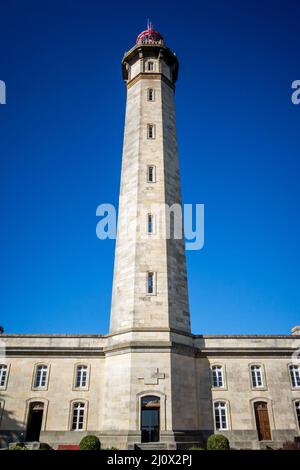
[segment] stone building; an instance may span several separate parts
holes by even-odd
[[[214,431],[228,436],[232,447],[256,449],[268,446],[275,448],[299,435],[300,417],[300,367],[296,357],[300,346],[300,327],[293,328],[291,335],[197,335],[191,333],[190,326],[184,239],[174,234],[178,223],[177,216],[168,212],[168,207],[181,204],[174,103],[174,91],[178,70],[178,61],[175,54],[165,45],[161,35],[150,27],[138,36],[136,45],[123,56],[122,67],[127,95],[118,230],[115,259],[110,329],[107,335],[26,335],[2,334],[0,345],[5,353],[0,360],[0,437],[2,446],[14,440],[43,441],[56,447],[61,444],[77,444],[85,434],[97,434],[103,447],[133,448],[135,444],[153,448],[182,448],[201,442]]]

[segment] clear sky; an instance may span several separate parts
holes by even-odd
[[[299,191],[300,106],[293,105],[290,98],[292,81],[299,79],[300,1],[236,0],[165,2],[73,0],[7,0],[1,2],[0,57],[0,78],[7,84],[7,105],[0,105],[0,191],[1,197],[0,272],[0,322],[8,333],[106,333],[108,329],[114,256],[114,241],[100,241],[96,236],[96,207],[103,202],[118,204],[125,103],[125,89],[122,81],[120,61],[124,52],[133,46],[137,36],[149,17],[179,58],[180,68],[176,91],[176,104],[183,203],[205,203],[205,247],[200,251],[188,251],[187,259],[191,317],[193,333],[267,333],[289,333],[291,327],[300,323],[299,273],[300,257]]]

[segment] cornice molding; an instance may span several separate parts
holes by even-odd
[[[127,81],[126,84],[127,89],[131,88],[134,85],[142,79],[154,79],[160,80],[164,82],[168,85],[174,90],[175,90],[175,86],[174,85],[163,73],[159,72],[150,73],[146,72],[140,72],[140,73],[136,75],[133,79]]]
[[[194,346],[181,343],[174,341],[130,341],[99,348],[94,348],[78,347],[74,348],[70,347],[6,347],[6,354],[7,357],[74,357],[102,357],[113,354],[123,354],[129,352],[150,352],[154,350],[176,354],[192,356],[197,358],[224,357],[291,357],[296,349],[289,347],[284,348],[264,347],[244,347],[235,347],[225,348],[227,347],[197,348]]]

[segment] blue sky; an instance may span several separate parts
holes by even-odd
[[[0,184],[1,206],[0,259],[0,322],[8,333],[106,333],[108,329],[115,241],[100,241],[96,236],[96,207],[103,202],[118,203],[125,104],[125,90],[122,82],[120,62],[124,51],[132,47],[149,17],[179,58],[180,67],[176,93],[176,104],[183,202],[205,204],[205,245],[202,250],[187,252],[190,305],[193,332],[201,334],[286,333],[300,320],[299,279],[300,254],[299,195],[300,106],[293,105],[290,98],[292,80],[300,79],[299,60],[299,1],[242,0],[190,1],[179,3],[168,0],[162,3],[133,1],[106,3],[94,0],[54,1],[13,0],[1,3],[0,58],[0,78],[7,84],[7,105],[0,105]]]

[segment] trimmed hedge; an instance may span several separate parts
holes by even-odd
[[[93,435],[88,435],[81,439],[79,446],[80,446],[80,450],[100,450],[100,443],[99,438]]]
[[[229,442],[227,438],[221,434],[214,434],[210,436],[209,437],[207,441],[207,450],[228,450],[230,449]]]

